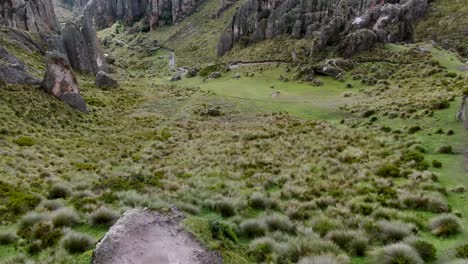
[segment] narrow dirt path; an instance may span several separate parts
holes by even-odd
[[[180,225],[184,217],[179,211],[174,208],[170,213],[164,214],[147,210],[141,210],[133,209],[126,212],[98,244],[94,252],[92,262],[94,264],[206,264],[221,264],[222,260],[220,254],[206,249],[189,233]]]

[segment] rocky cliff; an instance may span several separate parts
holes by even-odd
[[[162,24],[171,24],[187,15],[191,13],[202,0],[88,0],[83,0],[78,3],[80,7],[87,1],[87,6],[91,6],[92,13],[91,14],[95,21],[98,29],[106,28],[117,21],[122,21],[130,24],[145,19],[150,29],[152,29]]]
[[[35,32],[58,32],[60,29],[53,7],[51,0],[2,0],[0,3],[0,24],[10,27]]]
[[[331,45],[339,45],[343,54],[349,56],[357,52],[371,48],[377,42],[396,42],[413,40],[413,24],[425,14],[427,9],[427,0],[267,0],[248,0],[235,14],[223,33],[218,44],[218,55],[221,56],[231,49],[238,42],[243,42],[244,45],[254,43],[286,34],[296,38],[309,38],[314,40],[315,48],[319,50]]]

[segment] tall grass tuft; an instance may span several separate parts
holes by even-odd
[[[417,251],[410,246],[406,244],[402,243],[396,243],[398,244],[393,244],[380,248],[374,249],[370,254],[370,263],[375,264],[396,264],[394,263],[403,264],[424,264],[424,262],[421,258]]]
[[[455,215],[449,214],[442,214],[431,219],[428,226],[431,231],[434,235],[442,237],[446,237],[460,233],[462,230],[462,226],[461,226],[459,218],[458,219]]]

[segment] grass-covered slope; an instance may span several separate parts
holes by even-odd
[[[443,47],[449,49],[453,49],[466,58],[468,55],[468,8],[466,1],[460,0],[434,0],[431,5],[428,14],[416,27],[416,36],[419,41],[424,40],[426,41],[433,40],[440,44]]]
[[[115,75],[122,87],[114,90],[98,90],[89,76],[79,76],[81,91],[91,110],[88,116],[75,112],[35,87],[4,85],[0,91],[0,179],[2,188],[0,213],[0,261],[21,253],[39,263],[89,263],[90,249],[118,214],[129,208],[142,207],[163,210],[173,203],[187,213],[186,227],[208,246],[221,251],[226,263],[296,263],[303,258],[331,254],[340,263],[379,263],[382,252],[397,252],[419,257],[433,262],[435,248],[438,257],[457,255],[452,250],[467,240],[465,195],[456,191],[468,186],[462,166],[466,133],[453,117],[466,76],[455,57],[440,50],[419,51],[417,47],[390,47],[384,51],[355,58],[362,62],[341,82],[327,78],[319,78],[325,83],[318,87],[294,80],[295,68],[277,64],[243,66],[226,73],[219,79],[190,78],[174,84],[167,81],[167,51],[151,51],[151,47],[129,38],[123,46],[114,45],[107,51],[116,58]]]

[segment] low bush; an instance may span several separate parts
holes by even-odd
[[[400,170],[397,166],[390,164],[386,165],[385,165],[379,168],[376,173],[378,176],[385,177],[399,177],[400,175]]]
[[[68,252],[73,254],[85,252],[93,247],[93,243],[92,239],[88,236],[84,234],[78,233],[73,231],[69,231],[63,238],[61,242],[63,248],[68,251]]]
[[[29,137],[21,137],[16,139],[12,142],[19,146],[32,146],[36,144],[35,140]]]
[[[313,231],[320,235],[321,237],[325,236],[328,232],[332,230],[336,230],[341,228],[341,223],[333,219],[328,218],[324,216],[320,216],[312,220],[312,227]]]
[[[236,233],[234,231],[231,225],[225,223],[217,220],[211,220],[210,222],[209,220],[209,225],[211,234],[214,239],[221,240],[227,239],[235,243],[239,242],[238,241],[238,237]]]
[[[277,204],[273,199],[266,197],[263,195],[259,193],[254,193],[250,198],[249,204],[252,208],[259,209],[265,209],[276,208],[277,206]]]
[[[408,128],[408,132],[409,134],[413,134],[417,132],[422,130],[422,129],[421,127],[416,125],[417,126],[410,126],[412,127]]]
[[[432,162],[432,166],[435,168],[441,168],[442,166],[442,162],[441,162],[437,160],[433,160]]]
[[[105,207],[101,207],[98,209],[90,215],[90,223],[93,225],[102,225],[110,227],[111,226],[118,220],[119,214],[115,211],[109,208]]]
[[[373,250],[370,254],[371,263],[376,264],[423,264],[424,262],[419,255],[417,251],[410,246],[406,244],[402,243],[397,243]]]
[[[451,214],[442,214],[431,219],[428,226],[431,231],[434,235],[442,237],[446,237],[460,233],[462,231],[462,227],[458,218],[455,216]]]

